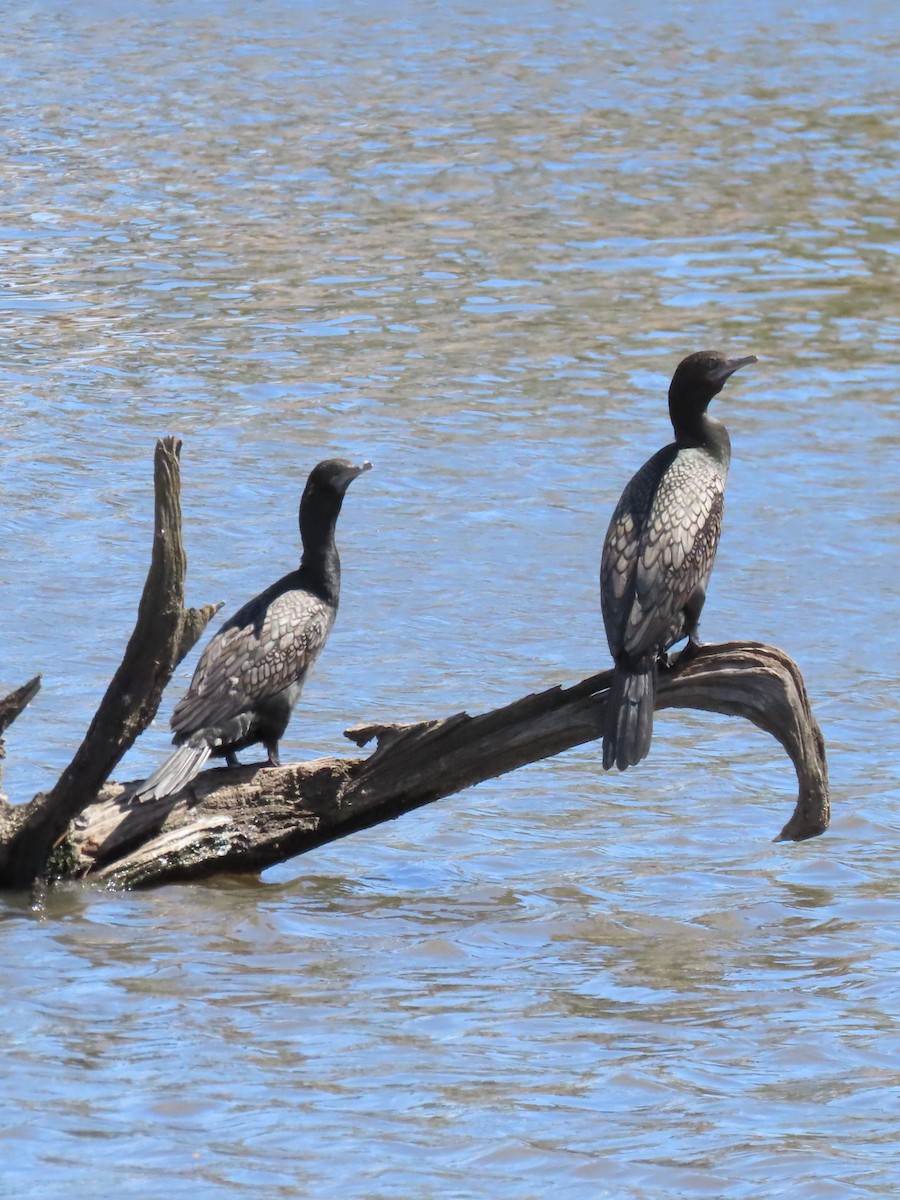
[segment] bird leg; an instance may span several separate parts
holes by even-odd
[[[679,655],[677,660],[679,665],[685,664],[695,657],[699,650],[704,644],[694,633],[691,633],[684,648]]]
[[[687,663],[693,659],[704,644],[694,633],[690,633],[683,649],[673,659],[667,651],[660,651],[657,657],[657,666],[660,673],[665,673]]]
[[[225,762],[227,767],[231,768],[238,767],[241,765],[234,750],[226,750],[225,755]]]
[[[264,746],[267,751],[267,767],[280,767],[280,760],[278,750],[278,741],[270,743],[264,743]]]
[[[684,622],[683,629],[687,637],[687,644],[678,656],[677,664],[685,664],[694,658],[703,644],[697,635],[698,624],[705,600],[705,589],[702,585],[698,585],[685,605],[683,611]]]

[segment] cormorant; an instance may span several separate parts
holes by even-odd
[[[669,412],[676,440],[653,455],[628,483],[613,514],[604,545],[600,573],[602,614],[615,669],[609,696],[603,743],[603,767],[623,770],[646,757],[651,742],[658,667],[670,646],[687,636],[689,654],[700,644],[695,636],[720,535],[726,478],[730,460],[730,440],[724,425],[708,416],[707,406],[733,372],[757,360],[754,355],[729,359],[719,352],[703,351],[687,356],[676,369],[669,388]]]
[[[354,479],[372,466],[333,459],[321,462],[311,471],[300,502],[299,521],[303,551],[300,565],[239,609],[218,631],[201,655],[187,693],[176,705],[171,720],[176,748],[164,764],[133,793],[137,799],[159,798],[177,792],[199,773],[210,756],[225,756],[227,766],[237,766],[236,752],[261,741],[267,752],[269,766],[279,766],[278,747],[307,676],[322,649],[335,621],[340,591],[340,562],[335,543],[335,527],[346,491]]]

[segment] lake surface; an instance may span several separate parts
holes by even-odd
[[[661,714],[650,760],[621,776],[601,772],[598,746],[584,747],[247,879],[133,895],[60,888],[39,908],[20,896],[0,899],[3,978],[0,1194],[43,1198],[134,1197],[895,1197],[900,1109],[900,717],[896,695],[900,334],[898,204],[900,16],[894,3],[729,5],[437,4],[160,3],[7,6],[2,90],[0,356],[1,692],[43,671],[44,690],[8,735],[4,788],[18,802],[51,785],[77,745],[130,634],[151,538],[153,443],[163,433],[182,435],[190,602],[224,601],[229,612],[297,561],[296,505],[308,470],[324,456],[370,457],[376,468],[351,489],[339,526],[345,586],[338,624],[282,746],[285,758],[352,752],[341,731],[352,723],[476,712],[608,665],[596,586],[600,545],[614,501],[633,470],[669,438],[664,394],[678,359],[708,345],[760,356],[715,401],[735,447],[723,539],[701,631],[707,640],[757,639],[778,644],[800,662],[827,742],[835,806],[832,830],[805,845],[772,844],[796,799],[792,767],[774,741],[742,723],[698,713]],[[192,656],[118,777],[140,778],[167,752],[167,718],[195,663]]]

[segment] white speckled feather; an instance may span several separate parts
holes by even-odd
[[[176,704],[171,723],[175,733],[187,733],[203,727],[221,725],[267,697],[276,695],[306,675],[325,643],[335,620],[335,608],[302,589],[283,592],[269,604],[261,624],[242,622],[243,610],[211,640],[203,652],[186,695]]]

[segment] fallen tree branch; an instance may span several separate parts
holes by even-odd
[[[53,789],[21,807],[0,804],[0,887],[25,888],[44,878],[93,878],[117,887],[135,887],[236,872],[253,872],[491,778],[601,736],[611,671],[595,675],[570,688],[555,687],[473,718],[464,713],[411,725],[370,725],[346,732],[360,747],[375,739],[377,748],[365,758],[327,759],[275,769],[254,766],[206,771],[179,794],[152,801],[133,802],[130,785],[104,784],[126,750],[153,719],[166,684],[220,605],[184,610],[185,557],[181,533],[179,441],[168,437],[157,443],[155,459],[155,519],[152,558],[132,638],[79,750]],[[825,831],[830,817],[825,748],[797,665],[779,649],[750,642],[709,646],[660,675],[656,708],[691,707],[744,717],[777,738],[794,762],[800,788],[794,812],[779,837],[798,841]],[[39,681],[35,680],[0,702],[0,733],[36,693]]]
[[[0,888],[27,888],[43,875],[53,845],[64,835],[71,821],[94,797],[134,740],[152,722],[164,689],[181,658],[190,650],[219,606],[210,605],[198,610],[185,610],[183,604],[186,561],[182,538],[180,498],[180,441],[169,436],[157,442],[154,464],[155,506],[152,556],[135,626],[124,655],[78,751],[53,788],[24,805],[9,810],[11,828],[0,839]]]
[[[407,726],[371,725],[346,732],[359,746],[376,739],[377,748],[365,759],[326,759],[274,769],[254,766],[206,771],[178,795],[134,805],[128,798],[130,786],[109,785],[70,830],[63,867],[64,874],[97,878],[117,887],[136,887],[236,872],[256,872],[327,842],[400,815],[479,782],[600,737],[611,674],[609,670],[566,689],[555,687],[476,717],[463,714]],[[776,737],[790,755],[798,775],[799,793],[794,812],[779,836],[784,840],[801,840],[824,832],[829,822],[829,796],[824,744],[796,664],[780,650],[753,642],[704,647],[694,657],[660,676],[656,707],[692,707],[744,717]]]

